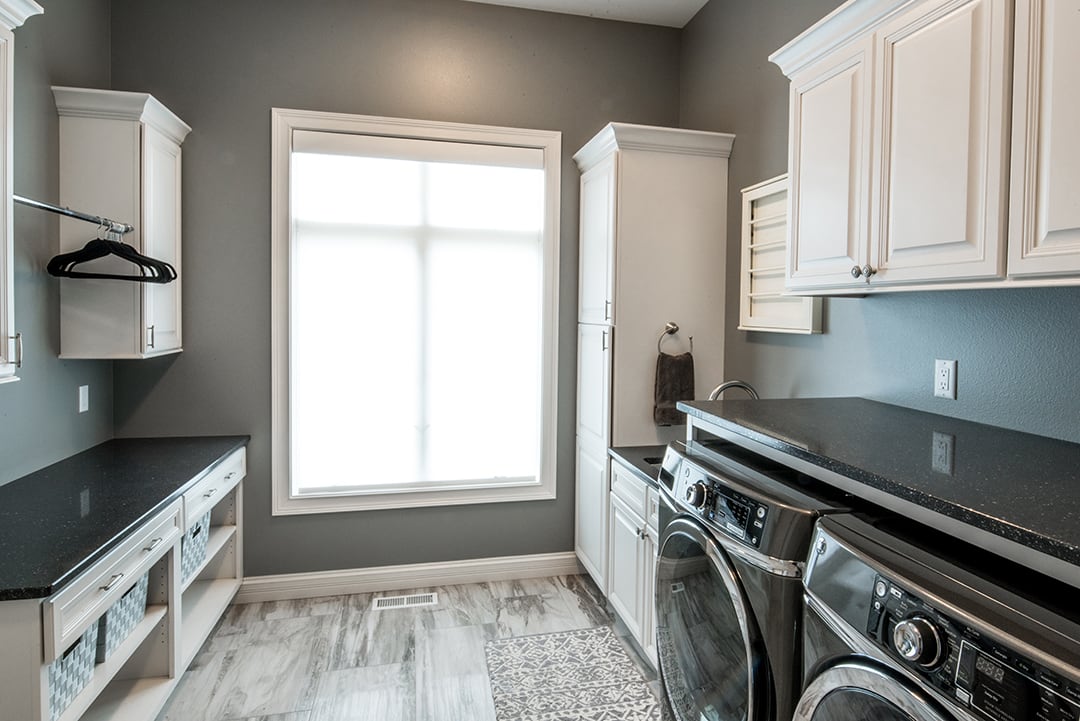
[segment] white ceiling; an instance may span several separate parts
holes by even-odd
[[[706,4],[707,0],[469,0],[469,1],[599,18],[681,28]]]

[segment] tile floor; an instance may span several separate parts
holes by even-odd
[[[180,682],[157,721],[495,721],[484,653],[486,640],[611,625],[653,689],[657,689],[655,672],[643,661],[592,582],[585,576],[554,577],[232,606]],[[373,611],[374,597],[435,590],[439,596],[438,606]]]

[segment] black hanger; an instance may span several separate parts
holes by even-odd
[[[177,279],[177,273],[171,264],[141,254],[131,246],[116,240],[96,238],[89,241],[82,249],[58,255],[51,259],[47,266],[47,273],[57,277],[113,279],[127,281],[164,284]],[[130,262],[139,270],[138,274],[121,274],[88,272],[73,270],[77,265],[113,254]]]

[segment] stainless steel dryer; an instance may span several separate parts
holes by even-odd
[[[711,447],[673,443],[668,447],[659,476],[661,494],[659,547],[656,577],[657,640],[660,672],[669,711],[677,721],[788,721],[800,687],[799,625],[802,609],[802,569],[818,516],[845,508],[845,503],[829,499],[824,488],[804,476],[727,443]]]
[[[1078,721],[1080,717],[1080,591],[935,532],[894,519],[867,519],[850,515],[820,520],[806,574],[805,660],[808,682],[794,714],[794,721]]]

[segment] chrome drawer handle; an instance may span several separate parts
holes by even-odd
[[[230,480],[237,475],[236,471],[228,473],[225,477],[226,481]]]
[[[124,577],[125,573],[120,573],[112,576],[109,582],[105,585],[100,587],[99,590],[106,591],[106,592],[112,590],[120,581]]]
[[[162,536],[152,540],[149,546],[143,548],[143,552],[150,552],[160,545],[163,540]]]
[[[205,498],[209,498],[216,494],[218,490],[217,488],[214,488],[209,491],[203,494],[204,499]]]

